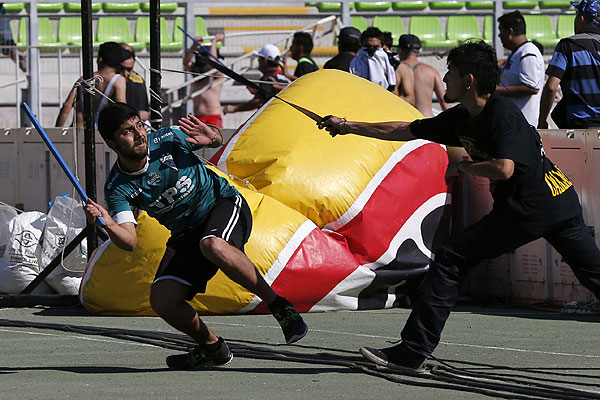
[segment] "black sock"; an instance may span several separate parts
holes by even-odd
[[[280,296],[277,296],[274,301],[270,304],[268,306],[269,310],[273,313],[279,310],[287,304],[287,300]]]

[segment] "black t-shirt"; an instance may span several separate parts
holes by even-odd
[[[128,104],[134,107],[139,111],[149,111],[148,99],[145,82],[141,76],[133,72],[127,80],[126,85],[126,100]]]
[[[577,195],[571,182],[545,155],[539,134],[527,121],[516,105],[509,100],[497,95],[492,95],[479,115],[472,119],[466,109],[460,104],[432,118],[414,121],[410,126],[412,134],[417,137],[452,146],[463,147],[475,162],[493,159],[509,159],[515,162],[514,176],[507,180],[490,181],[490,188],[494,201],[494,210],[503,213],[507,218],[530,225],[547,225],[569,219],[579,214],[581,209]]]
[[[291,83],[289,79],[285,76],[281,70],[277,69],[266,72],[259,80],[266,83],[259,83],[260,87],[275,94],[276,94],[282,89],[276,89],[273,84],[269,83],[273,80],[280,86],[286,86]],[[256,91],[255,96],[264,100],[265,102],[269,98],[266,94]]]
[[[298,78],[308,73],[316,71],[319,69],[317,64],[316,63],[311,57],[305,56],[298,60],[298,64],[294,74]]]
[[[349,72],[350,63],[354,56],[353,54],[345,53],[341,53],[328,60],[324,65],[323,69],[336,69],[345,71]]]

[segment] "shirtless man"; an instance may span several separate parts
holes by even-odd
[[[130,58],[126,51],[116,42],[105,42],[99,46],[97,62],[98,70],[92,74],[95,76],[100,76],[102,80],[96,81],[92,107],[94,114],[94,120],[97,121],[98,114],[102,107],[110,101],[100,94],[101,93],[116,102],[126,102],[126,80],[120,73],[120,64],[126,58]],[[69,93],[64,103],[59,112],[55,125],[57,127],[63,127],[67,122],[69,114],[76,102],[76,127],[84,127],[82,107],[82,92],[76,84]],[[81,77],[77,82],[81,82]]]
[[[224,82],[223,74],[218,71],[214,71],[211,77],[203,77],[199,80],[192,83],[192,94],[204,89],[202,93],[193,97],[194,101],[194,114],[204,123],[210,124],[223,128],[221,98],[221,94]],[[199,74],[204,74],[212,68],[198,56],[194,56],[199,47],[194,43],[184,56],[183,63],[185,70]],[[209,52],[214,55],[217,55],[217,43],[224,39],[224,33],[219,33],[214,36]],[[197,36],[197,41],[201,43],[203,39]]]
[[[426,117],[433,117],[432,104],[432,96],[434,91],[443,111],[450,107],[444,100],[445,89],[440,74],[436,69],[429,65],[422,63],[417,59],[420,53],[421,43],[417,36],[409,34],[400,35],[399,42],[399,54],[402,65],[409,67],[412,71],[414,77],[415,99],[414,106]]]

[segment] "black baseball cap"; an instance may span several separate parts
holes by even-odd
[[[403,49],[410,50],[415,49],[419,49],[422,47],[420,39],[416,36],[411,34],[404,34],[400,36],[398,44],[398,48]]]
[[[338,37],[340,41],[345,42],[350,42],[354,41],[359,42],[361,37],[361,32],[357,28],[351,27],[345,27],[340,30],[339,35]]]

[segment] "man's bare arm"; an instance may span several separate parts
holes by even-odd
[[[450,107],[448,103],[446,103],[444,99],[445,93],[446,91],[441,77],[438,71],[434,69],[434,91],[437,99],[440,105],[442,110],[446,110]]]
[[[548,78],[542,92],[540,103],[540,112],[538,122],[538,128],[543,129],[547,129],[548,127],[547,119],[554,102],[558,89],[560,83],[560,79],[552,76]]]
[[[345,119],[333,116],[327,116],[318,125],[320,129],[325,129],[333,136],[338,135],[353,134],[361,136],[394,141],[409,141],[417,138],[410,131],[410,122],[404,121],[396,121],[371,123],[354,121],[346,121]]]
[[[112,242],[118,247],[126,251],[133,251],[137,245],[137,236],[135,226],[133,223],[129,222],[118,225],[103,207],[89,199],[87,204],[85,204],[83,208],[87,219],[91,224],[94,224],[97,217],[101,217],[105,224],[104,228],[105,228]]]
[[[453,175],[454,170],[458,173],[468,173],[474,175],[483,177],[494,180],[508,180],[513,176],[515,164],[513,160],[507,159],[492,159],[490,160],[478,162],[464,160],[457,163],[451,163],[448,168],[447,175]]]
[[[76,91],[74,86],[69,93],[58,114],[57,119],[55,123],[55,127],[64,127],[67,121],[70,111],[73,109]]]
[[[530,96],[538,93],[539,89],[532,88],[523,84],[519,85],[511,86],[497,86],[496,91],[500,95],[508,97],[521,97]]]

